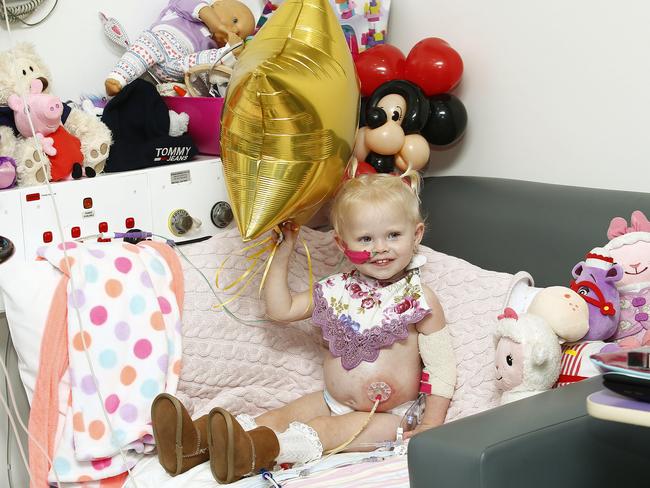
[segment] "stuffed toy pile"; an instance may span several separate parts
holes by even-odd
[[[14,48],[0,53],[0,126],[6,126],[13,129],[13,134],[6,130],[2,132],[2,148],[11,147],[11,154],[0,154],[15,161],[17,182],[19,186],[42,184],[51,177],[51,165],[47,155],[43,154],[45,158],[45,174],[42,166],[38,149],[38,141],[33,137],[24,138],[17,132],[13,111],[8,105],[8,99],[13,94],[28,94],[33,81],[39,79],[43,84],[43,93],[51,93],[50,89],[52,81],[48,67],[36,52],[33,45],[26,43],[21,43]],[[83,158],[80,162],[86,175],[103,172],[112,141],[110,130],[96,117],[66,103],[63,108],[62,123],[67,132],[79,140]],[[8,141],[13,136],[15,140]]]
[[[519,281],[510,292],[508,302],[520,312],[508,306],[498,318],[495,337],[495,363],[497,387],[501,394],[500,403],[504,404],[531,396],[552,388],[562,376],[566,356],[565,343],[572,344],[582,338],[589,331],[589,311],[586,303],[577,292],[565,287],[555,286],[542,289],[533,287],[532,277],[524,272],[519,272],[513,281]]]

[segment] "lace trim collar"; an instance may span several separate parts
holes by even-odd
[[[409,325],[420,321],[431,312],[429,306],[412,308],[403,313],[384,316],[381,324],[360,332],[354,329],[353,319],[347,315],[337,315],[333,309],[329,306],[321,283],[316,283],[314,290],[314,303],[313,322],[322,329],[323,338],[327,341],[329,350],[333,356],[341,358],[342,367],[347,370],[353,369],[363,361],[374,362],[379,355],[380,350],[408,337]]]

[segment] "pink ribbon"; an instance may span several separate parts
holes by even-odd
[[[628,227],[625,219],[621,217],[616,217],[611,220],[607,233],[607,236],[610,240],[616,237],[624,235],[633,232],[650,232],[650,222],[646,217],[643,212],[639,210],[635,210],[631,215],[631,226]]]
[[[518,316],[515,310],[509,307],[508,307],[504,309],[504,313],[499,315],[498,315],[497,319],[500,320],[508,318],[512,318],[513,319],[518,320]]]

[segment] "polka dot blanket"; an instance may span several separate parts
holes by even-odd
[[[64,422],[56,421],[58,437],[53,455],[55,469],[61,482],[74,482],[109,478],[121,474],[154,448],[150,414],[151,401],[159,392],[176,392],[180,370],[181,350],[181,312],[183,295],[183,277],[178,259],[171,248],[163,244],[145,243],[134,245],[120,242],[79,244],[71,242],[65,244],[69,261],[64,258],[63,245],[42,247],[37,254],[62,272],[59,294],[55,293],[43,340],[52,339],[41,351],[41,363],[45,364],[46,354],[58,354],[54,360],[60,372],[65,364],[59,356],[67,356],[70,387],[67,393],[68,405]],[[50,414],[43,407],[42,383],[48,378],[47,368],[41,368],[33,403],[29,429],[35,428],[40,414]],[[67,320],[55,320],[57,307],[67,310]],[[62,348],[57,351],[57,337],[67,336]],[[85,349],[90,357],[93,367],[91,371]],[[49,481],[53,482],[57,479],[50,472]],[[57,402],[50,404],[56,411]],[[30,453],[30,465],[35,456]]]

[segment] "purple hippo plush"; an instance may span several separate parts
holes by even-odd
[[[620,294],[615,284],[624,277],[622,266],[616,263],[608,251],[603,248],[594,248],[585,256],[585,260],[576,264],[571,272],[574,278],[569,287],[578,293],[587,302],[589,311],[589,330],[581,341],[604,341],[611,338],[617,331],[620,315]]]

